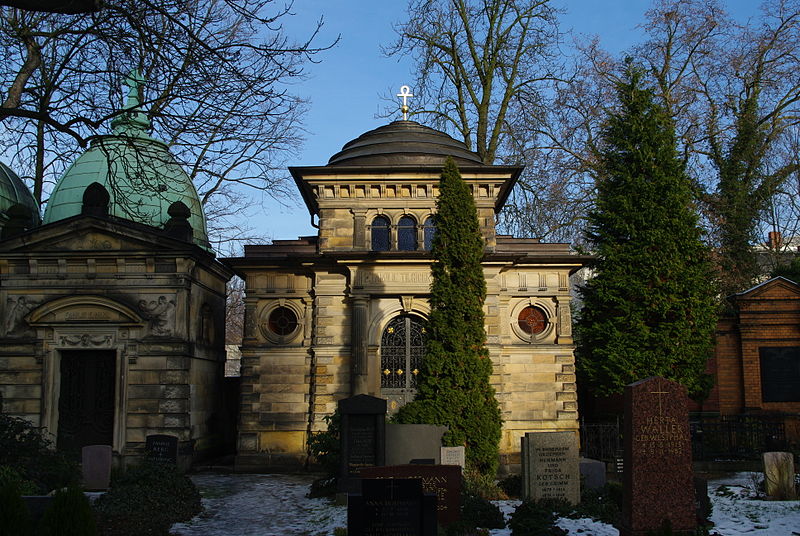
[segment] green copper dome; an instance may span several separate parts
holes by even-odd
[[[26,209],[27,217],[25,224],[25,228],[32,228],[40,225],[39,207],[30,191],[19,176],[18,176],[6,165],[0,162],[0,228],[7,221],[8,217],[7,211],[12,207],[16,205],[20,205]]]
[[[209,250],[205,219],[199,197],[193,183],[169,151],[166,144],[147,135],[149,121],[139,107],[138,87],[144,81],[135,72],[125,81],[130,90],[122,113],[111,122],[113,134],[99,137],[93,140],[89,149],[70,166],[57,183],[47,203],[44,218],[45,224],[65,219],[83,213],[86,189],[95,182],[108,192],[108,215],[164,229],[169,218],[168,209],[173,203],[181,202],[191,211],[188,221],[192,228],[194,242]]]

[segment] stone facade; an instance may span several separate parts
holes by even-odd
[[[290,168],[310,212],[319,218],[319,236],[274,241],[271,245],[246,246],[244,257],[225,260],[246,281],[246,317],[242,356],[242,398],[237,459],[237,468],[288,468],[305,462],[307,434],[325,429],[324,417],[333,413],[339,399],[363,393],[388,399],[390,414],[413,396],[413,380],[421,350],[410,334],[405,340],[406,364],[394,336],[409,333],[424,337],[424,323],[429,313],[430,252],[426,250],[427,223],[434,213],[443,156],[436,163],[348,165]],[[484,267],[488,290],[485,305],[487,340],[494,367],[493,382],[505,421],[500,448],[506,469],[518,470],[520,437],[530,431],[576,431],[578,427],[570,300],[569,276],[581,267],[585,259],[570,253],[568,245],[496,235],[495,219],[521,169],[459,162],[460,172],[473,191],[486,244]],[[377,233],[388,233],[388,249],[380,250]],[[391,351],[401,364],[387,365]],[[376,225],[377,218],[388,219],[388,228]],[[533,328],[519,320],[535,316]]]
[[[180,462],[183,466],[220,446],[220,386],[223,374],[225,285],[232,273],[202,248],[171,237],[163,230],[110,217],[76,216],[0,241],[0,303],[4,304],[0,334],[0,388],[4,413],[22,417],[44,427],[63,448],[79,448],[88,441],[111,445],[118,460],[143,454],[146,435],[167,434],[179,437]],[[80,422],[88,417],[93,423]]]

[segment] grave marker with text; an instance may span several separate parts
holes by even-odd
[[[564,499],[575,505],[580,501],[579,450],[576,432],[530,432],[521,438],[522,448],[522,471],[523,497],[528,500],[551,499]]]
[[[623,524],[620,532],[621,536],[638,536],[659,530],[665,522],[669,522],[673,534],[693,533],[696,526],[696,518],[691,449],[688,415],[688,399],[685,388],[679,384],[661,377],[653,377],[628,385],[625,389],[625,402]]]

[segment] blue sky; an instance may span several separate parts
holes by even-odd
[[[292,88],[294,92],[310,101],[310,109],[304,120],[306,141],[300,155],[291,158],[288,164],[293,166],[322,165],[347,142],[365,132],[387,123],[388,119],[374,117],[386,103],[380,99],[382,95],[398,93],[400,86],[411,82],[411,61],[383,57],[380,47],[391,43],[395,36],[392,25],[405,17],[406,3],[402,1],[376,0],[295,0],[292,17],[285,25],[288,35],[300,38],[312,30],[321,15],[325,23],[319,40],[320,44],[332,42],[337,35],[341,36],[338,46],[319,55],[320,63],[307,65],[308,79]],[[579,34],[598,35],[604,48],[614,53],[619,53],[639,41],[641,34],[637,28],[651,4],[651,0],[553,0],[556,5],[567,10],[560,18],[561,31],[572,30]],[[316,234],[306,208],[297,196],[279,203],[266,198],[264,206],[251,220],[258,233],[273,239],[287,239]],[[758,13],[758,0],[730,0],[723,3],[731,14],[742,22]]]

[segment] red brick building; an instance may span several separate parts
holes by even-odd
[[[730,297],[732,313],[721,318],[718,325],[715,355],[709,363],[709,371],[715,375],[715,386],[709,397],[701,406],[694,408],[705,413],[718,413],[723,416],[749,414],[800,414],[800,285],[782,277],[777,277]],[[796,417],[785,420],[787,437],[800,438]]]

